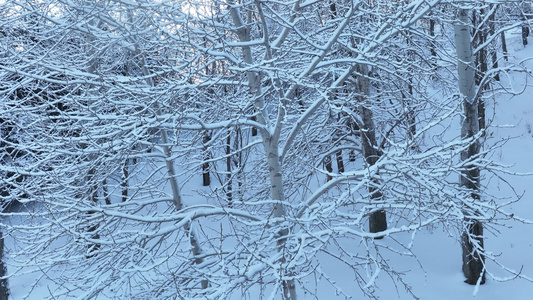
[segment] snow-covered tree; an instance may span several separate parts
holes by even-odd
[[[471,17],[468,9],[459,8],[457,22],[454,27],[458,61],[458,76],[460,95],[463,100],[463,109],[464,115],[461,122],[461,134],[462,138],[469,141],[470,145],[461,152],[461,161],[465,163],[466,167],[462,173],[460,182],[471,195],[472,200],[465,199],[465,203],[479,201],[480,197],[479,193],[480,187],[480,171],[479,167],[471,163],[479,155],[481,146],[479,139],[480,128],[479,127],[478,104],[479,98],[476,98],[475,71],[474,56],[472,48],[472,41],[470,31]],[[485,282],[484,266],[485,262],[483,251],[483,225],[475,216],[480,214],[476,209],[472,210],[468,209],[473,205],[466,205],[465,217],[466,227],[462,242],[463,244],[463,270],[467,283],[473,284]]]
[[[12,120],[17,142],[2,136],[3,152],[10,146],[27,155],[22,159],[1,162],[0,170],[25,179],[12,186],[26,210],[4,214],[4,224],[13,240],[11,275],[34,270],[48,275],[56,284],[49,297],[149,299],[218,298],[270,296],[293,300],[310,291],[343,291],[338,272],[330,271],[327,265],[349,270],[362,292],[372,297],[377,276],[382,271],[403,282],[388,255],[399,253],[411,255],[412,242],[382,243],[379,238],[399,237],[438,223],[462,230],[467,211],[483,212],[483,222],[492,222],[502,208],[481,196],[475,199],[455,177],[476,168],[488,170],[501,168],[485,157],[493,148],[482,149],[466,162],[458,158],[477,141],[453,131],[463,104],[456,75],[455,47],[425,30],[432,19],[454,20],[449,9],[441,10],[442,1],[250,1],[112,1],[5,1],[0,4],[2,36],[0,63],[1,120]],[[440,36],[452,33],[452,22],[442,23]],[[338,167],[326,164],[335,155]],[[204,188],[207,176],[217,178]],[[26,37],[16,34],[17,29],[30,33]]]

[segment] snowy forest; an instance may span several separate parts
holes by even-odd
[[[533,49],[528,43],[533,22],[532,1],[333,0],[0,0],[0,300],[21,299],[466,299],[458,294],[433,294],[451,287],[466,298],[479,294],[482,299],[502,299],[495,293],[509,282],[518,282],[524,291],[533,287],[533,265],[519,253],[532,252],[533,207],[524,196],[533,171],[533,102],[529,98],[533,92]],[[524,292],[508,299],[526,299],[532,294]],[[450,277],[431,277],[443,271]],[[526,144],[528,151],[518,152]]]

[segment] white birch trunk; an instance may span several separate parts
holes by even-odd
[[[285,201],[282,171],[278,146],[281,126],[283,119],[279,117],[273,125],[273,132],[269,131],[261,130],[261,135],[269,171],[271,197],[275,203],[273,209],[273,217],[278,221],[286,216],[286,212],[283,203]],[[253,104],[256,111],[260,113],[257,114],[257,122],[268,128],[266,112],[264,110],[265,105],[261,93],[260,78],[259,74],[253,71],[247,71],[247,76],[250,93],[254,98]],[[240,42],[250,42],[250,27],[246,25],[242,19],[240,12],[234,7],[235,3],[233,0],[228,0],[228,4],[233,7],[230,12],[233,22],[236,27]],[[283,300],[297,300],[296,296],[295,281],[292,279],[282,281],[283,295]],[[249,65],[253,65],[252,49],[248,46],[242,46],[244,62]],[[278,245],[279,251],[283,251],[286,241],[285,237],[288,233],[288,229],[284,228],[279,231],[279,236]],[[263,26],[263,35],[267,36],[267,28]],[[262,13],[261,7],[258,5],[258,12]],[[281,263],[285,263],[285,258],[282,257]],[[265,45],[268,49],[267,41],[265,39]],[[261,18],[265,16],[258,16]],[[284,115],[282,113],[277,115]]]
[[[466,9],[458,9],[458,18],[454,28],[454,35],[458,60],[458,70],[459,90],[463,99],[463,116],[461,122],[461,136],[463,140],[469,140],[469,144],[468,148],[461,152],[461,161],[467,161],[478,154],[480,149],[480,142],[476,137],[479,131],[478,110],[476,95],[474,59],[471,41],[469,11]],[[462,244],[463,272],[466,278],[465,282],[471,284],[483,284],[485,280],[485,270],[483,248],[483,226],[481,222],[475,218],[472,212],[465,211],[465,230],[462,236]],[[460,183],[464,188],[470,190],[470,195],[474,201],[480,199],[479,191],[480,189],[480,169],[474,164],[466,166],[464,171],[461,172]]]

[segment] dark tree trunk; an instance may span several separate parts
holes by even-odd
[[[458,21],[454,26],[454,35],[458,59],[458,83],[459,89],[463,97],[463,115],[461,121],[461,138],[469,143],[468,147],[461,152],[460,159],[464,162],[468,162],[461,172],[460,181],[460,186],[471,194],[464,196],[472,199],[464,199],[474,201],[480,198],[480,168],[475,162],[471,162],[479,153],[481,145],[479,139],[476,137],[479,132],[478,107],[478,99],[476,99],[476,87],[475,60],[473,53],[469,24],[469,10],[461,8],[458,11]],[[465,230],[462,237],[462,254],[463,272],[466,278],[465,282],[471,284],[484,283],[483,224],[476,219],[477,212],[466,208],[463,212],[464,218]]]
[[[349,155],[349,161],[354,162],[356,159],[356,155],[355,150],[350,150]]]
[[[357,68],[360,74],[357,79],[358,89],[360,94],[359,111],[362,121],[362,127],[360,133],[362,144],[363,156],[368,167],[373,166],[379,159],[381,155],[377,145],[375,129],[373,121],[373,115],[372,110],[366,107],[368,99],[370,95],[370,83],[368,77],[368,67],[365,65],[361,65]],[[369,217],[369,230],[371,233],[375,233],[383,231],[387,229],[386,213],[382,210],[377,210],[379,211],[372,212]],[[379,186],[377,179],[372,179],[372,183],[368,188],[371,200],[377,201],[382,199],[382,193],[374,186]]]
[[[387,229],[387,223],[386,214],[384,210],[379,210],[370,214],[369,219],[369,231],[372,233],[376,233],[384,231]],[[379,190],[374,188],[370,188],[371,196],[371,200],[374,202],[382,200],[382,195]],[[382,239],[384,236],[379,236],[374,239]]]
[[[330,2],[330,9],[331,15],[331,19],[335,19],[337,17],[337,13],[336,4],[334,2]]]
[[[481,99],[479,99],[477,105],[478,103],[478,116],[479,130],[484,130],[486,126],[486,120],[485,105],[483,100]],[[483,131],[483,135],[484,137],[484,133]]]
[[[340,150],[336,152],[336,158],[338,171],[339,173],[343,173],[345,171],[343,158],[342,155],[342,150]]]
[[[496,39],[492,40],[493,47],[491,47],[491,51],[492,69],[496,69],[499,67],[498,64],[498,57],[496,49]],[[492,13],[489,17],[488,21],[489,23],[489,32],[490,36],[494,36],[496,31],[496,25],[495,21],[496,11],[497,8],[495,8]],[[498,81],[500,80],[499,73],[498,71],[494,76],[494,80]],[[492,3],[490,6],[489,6],[491,10],[495,7]]]
[[[97,252],[100,248],[102,246],[98,243],[89,243],[87,250],[86,257],[87,258],[92,258],[96,256]],[[95,231],[97,231],[99,226],[97,225],[93,225],[88,228],[88,232],[92,233],[91,234],[90,238],[93,239],[99,239],[100,235]],[[93,215],[96,211],[91,211],[90,210],[89,215]]]
[[[257,136],[258,132],[256,127],[252,127],[251,134],[253,136]],[[254,116],[251,117],[252,121],[257,121],[257,118]]]
[[[0,300],[8,300],[9,296],[9,290],[8,281],[5,277],[7,274],[7,269],[4,262],[5,261],[4,254],[4,241],[3,234],[0,230]]]
[[[211,139],[208,133],[206,131],[203,135],[203,139],[204,149],[203,148],[204,154],[204,161],[202,165],[202,174],[203,186],[209,186],[211,181],[210,178],[210,171],[209,164],[208,160],[212,157],[208,149],[208,143],[209,143]]]
[[[435,20],[431,18],[430,20],[429,18],[429,35],[433,40],[435,37]],[[435,50],[435,45],[434,41],[431,41],[430,48],[431,57],[436,59],[437,55],[436,48]]]
[[[466,278],[465,282],[471,284],[477,284],[479,279],[481,284],[485,283],[484,265],[485,259],[484,257],[483,224],[475,219],[475,212],[466,211],[465,214],[465,222],[466,226],[465,231],[462,236],[463,264],[462,269]],[[462,127],[462,137],[466,139],[474,137],[479,131],[477,119],[477,109],[479,104],[475,102],[471,103],[464,101],[463,105],[464,117]],[[470,197],[474,200],[480,199],[479,191],[480,189],[480,170],[477,165],[474,164],[465,166],[465,170],[461,172],[460,185],[471,191]],[[461,153],[461,161],[467,161],[479,154],[481,145],[478,139],[471,142],[468,148]]]
[[[407,122],[407,135],[411,144],[411,148],[413,149],[415,148],[414,143],[414,138],[416,134],[416,115],[414,109],[410,103],[410,102],[405,96],[403,92],[402,93],[404,100],[404,104],[407,108],[406,116]],[[413,79],[411,74],[409,74],[408,85],[408,91],[411,98],[412,100],[413,94]]]
[[[239,151],[235,153],[232,160],[236,171],[233,172],[237,175],[233,177],[237,179],[237,194],[240,201],[242,201],[243,191],[243,184],[242,180],[243,180],[242,174],[243,158],[243,138],[241,130],[239,127],[236,127],[236,133],[234,141],[234,149]]]
[[[485,274],[484,270],[485,260],[483,253],[479,252],[482,249],[484,249],[483,232],[483,225],[478,221],[472,220],[468,225],[462,236],[462,254],[463,263],[462,267],[464,275],[466,278],[465,282],[474,285],[478,283],[483,284],[485,283]],[[474,247],[474,243],[478,245],[478,247]]]
[[[126,202],[128,199],[128,191],[129,185],[128,187],[129,173],[129,159],[126,159],[123,165],[122,174],[121,189],[122,187],[122,202]]]
[[[502,49],[503,54],[505,61],[508,61],[508,53],[506,41],[505,33],[503,30],[500,35],[501,35]]]
[[[327,174],[327,181],[330,181],[332,178],[330,174],[333,172],[332,164],[332,160],[330,155],[327,155],[324,159],[324,163],[326,170],[329,174]]]
[[[350,132],[357,136],[359,136],[360,129],[358,125],[348,117],[346,121],[346,125],[348,132]],[[349,161],[354,162],[356,159],[356,155],[355,150],[349,150]]]
[[[476,70],[477,70],[475,77],[475,84],[483,90],[489,88],[489,82],[482,83],[484,77],[488,71],[488,66],[487,59],[488,61],[487,51],[486,47],[482,47],[476,54],[475,61]],[[488,33],[488,28],[487,24],[475,24],[474,22],[474,27],[478,26],[480,29],[475,33],[474,40],[474,49],[481,45],[485,44]],[[483,99],[481,97],[477,99],[478,105],[477,110],[479,126],[479,130],[484,130],[486,125],[485,114],[485,107]],[[479,20],[484,20],[485,9],[481,9],[480,12]]]
[[[529,45],[528,44],[528,39],[527,39],[529,35],[530,31],[528,24],[525,21],[521,28],[522,36],[522,40],[523,46]]]
[[[91,185],[88,191],[89,197],[93,205],[98,205],[98,186],[94,183],[95,171],[94,169],[90,169],[87,177],[88,181]],[[88,220],[89,226],[87,230],[90,234],[90,239],[94,239],[96,240],[100,238],[98,231],[99,227],[98,221],[92,216],[98,212],[92,210],[88,212]],[[97,255],[97,251],[100,249],[101,245],[98,243],[93,243],[89,243],[86,255],[86,258],[91,258]]]

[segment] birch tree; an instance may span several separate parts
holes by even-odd
[[[457,13],[457,22],[454,26],[455,38],[458,60],[458,76],[459,88],[462,97],[464,117],[462,118],[461,131],[461,137],[466,140],[469,140],[469,146],[461,152],[461,160],[466,164],[465,169],[461,175],[460,183],[466,190],[470,194],[471,200],[466,199],[465,223],[466,227],[462,237],[463,255],[463,272],[466,278],[466,282],[472,284],[483,284],[485,281],[485,265],[483,239],[483,225],[476,217],[479,213],[475,210],[471,210],[467,203],[480,200],[479,188],[480,190],[480,171],[479,167],[469,163],[480,153],[478,112],[478,105],[476,96],[475,75],[474,58],[472,48],[472,41],[470,31],[470,22],[469,10],[465,8],[460,8]]]

